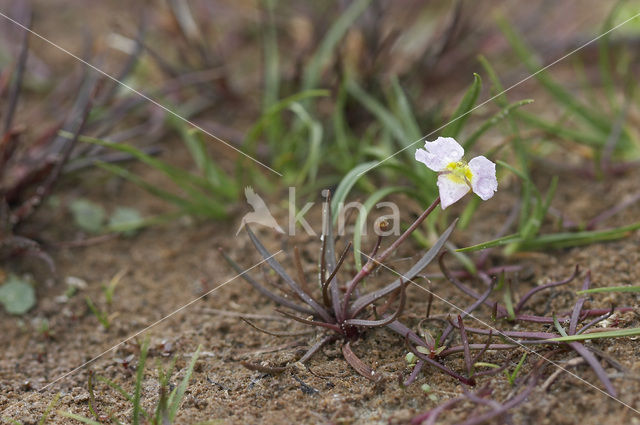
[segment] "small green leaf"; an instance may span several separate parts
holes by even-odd
[[[444,351],[447,347],[446,346],[442,346],[438,348],[432,353],[436,356],[437,356]]]
[[[417,346],[416,349],[419,352],[423,354],[430,354],[431,352],[431,350],[427,347],[421,346]]]
[[[92,233],[98,233],[103,229],[103,225],[106,217],[106,213],[103,207],[88,200],[84,199],[76,199],[68,206],[73,216],[75,223],[83,230]]]
[[[31,284],[15,275],[10,274],[3,285],[0,288],[0,302],[10,314],[20,315],[25,313],[35,305],[36,301],[34,289]]]
[[[107,226],[110,231],[121,232],[126,236],[131,236],[135,231],[137,229],[145,225],[146,223],[139,212],[135,209],[126,207],[117,207],[109,219],[108,225]]]
[[[322,70],[331,59],[336,48],[339,47],[341,41],[353,24],[358,18],[367,8],[372,0],[358,0],[351,3],[332,24],[325,34],[317,49],[314,53],[305,69],[303,77],[302,85],[305,90],[311,89],[317,86],[321,77]]]
[[[407,353],[405,357],[405,360],[408,366],[412,366],[416,364],[417,360],[417,358],[414,353],[409,352],[411,353]]]

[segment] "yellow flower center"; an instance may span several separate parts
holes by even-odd
[[[461,161],[456,162],[452,162],[447,165],[444,172],[447,176],[450,179],[456,183],[461,184],[470,184],[472,178],[472,174],[471,170],[466,161]]]

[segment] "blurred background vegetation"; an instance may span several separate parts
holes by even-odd
[[[150,212],[142,205],[103,206],[82,198],[64,203],[78,226],[89,234],[126,232],[186,215],[202,219],[228,220],[237,210],[243,187],[253,185],[269,199],[278,199],[289,186],[297,186],[299,196],[316,199],[322,187],[334,189],[334,206],[350,197],[362,200],[366,210],[356,217],[354,247],[361,247],[361,227],[376,202],[399,195],[410,211],[430,203],[436,195],[435,175],[413,159],[415,149],[438,135],[456,137],[468,149],[498,161],[500,183],[519,196],[503,213],[510,218],[491,245],[506,245],[505,252],[566,246],[619,237],[638,226],[599,230],[598,222],[570,223],[552,200],[559,180],[546,177],[571,170],[594,179],[612,179],[638,164],[638,99],[635,88],[638,62],[634,49],[640,29],[637,18],[547,70],[540,69],[633,15],[633,2],[543,3],[523,6],[499,1],[486,3],[358,0],[322,2],[262,1],[219,2],[166,0],[156,2],[93,4],[79,11],[85,22],[58,1],[48,4],[3,2],[3,12],[122,82],[117,83],[3,18],[0,51],[4,131],[1,181],[3,233],[0,253],[5,259],[25,252],[41,257],[54,269],[36,229],[25,230],[27,218],[42,204],[56,207],[56,195],[47,201],[61,175],[89,186],[107,184],[115,176],[133,182],[172,207]],[[428,246],[446,222],[445,214],[434,214],[416,240]],[[461,214],[461,228],[468,227],[480,202],[470,198]],[[96,166],[109,172],[87,179],[83,175]],[[542,234],[544,223],[556,223]]]

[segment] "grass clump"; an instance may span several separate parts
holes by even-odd
[[[155,406],[151,411],[147,411],[142,405],[143,396],[142,391],[142,384],[144,380],[145,368],[149,351],[149,339],[146,338],[140,348],[140,353],[136,369],[134,388],[133,394],[128,392],[115,382],[98,375],[94,378],[113,389],[131,403],[132,410],[131,417],[131,423],[135,425],[146,423],[157,425],[173,424],[184,399],[187,387],[192,376],[195,365],[198,359],[201,348],[200,345],[193,354],[189,363],[184,371],[184,375],[177,386],[173,386],[171,382],[175,369],[177,357],[172,358],[169,365],[164,369],[158,364],[158,372],[159,394]],[[106,423],[121,424],[116,411],[97,405],[95,391],[93,374],[90,374],[88,382],[89,400],[88,406],[94,419],[65,411],[57,411],[59,415],[90,425]]]

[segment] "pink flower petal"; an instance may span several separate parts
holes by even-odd
[[[496,176],[496,167],[494,163],[483,156],[478,156],[471,160],[468,165],[472,172],[471,185],[474,193],[475,193],[483,200],[487,200],[491,198],[497,190],[498,184]]]
[[[415,159],[420,162],[424,163],[430,169],[437,172],[443,171],[449,163],[460,161],[464,154],[464,150],[460,144],[455,139],[448,137],[438,137],[434,142],[425,142],[425,149],[418,149],[415,154]]]
[[[438,176],[437,184],[439,191],[441,202],[441,206],[443,210],[457,201],[470,191],[470,189],[468,185],[464,183],[459,183],[453,180],[446,174],[442,174]]]

